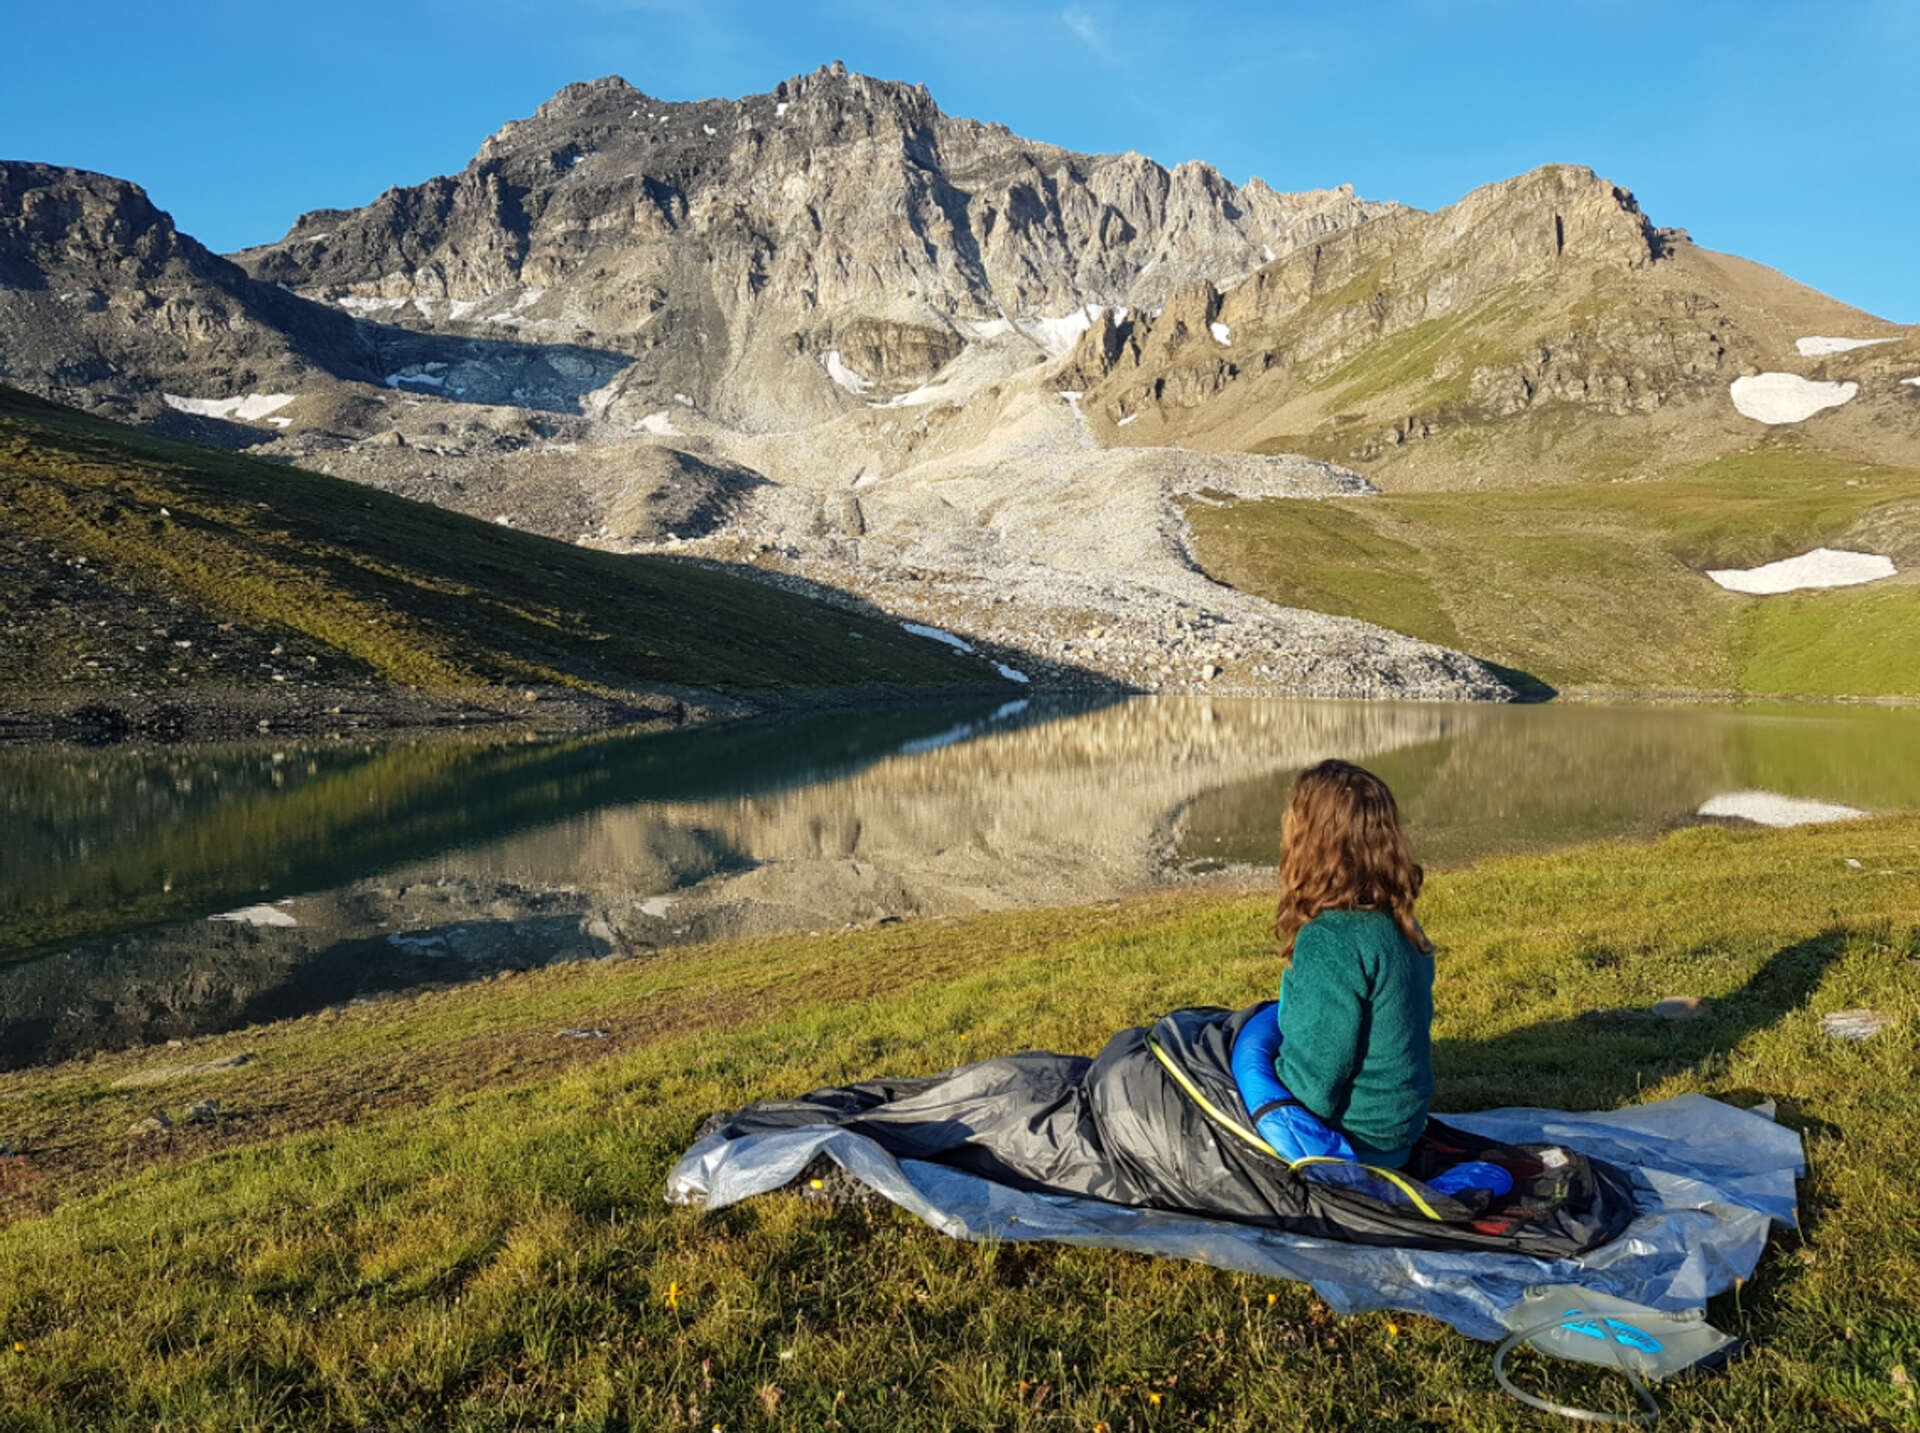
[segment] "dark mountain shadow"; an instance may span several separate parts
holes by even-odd
[[[376,380],[396,389],[475,405],[504,406],[567,414],[581,414],[584,396],[601,388],[634,361],[633,356],[571,343],[547,343],[440,334],[362,320],[359,327]]]
[[[1459,1038],[1436,1042],[1437,1109],[1474,1110],[1505,1104],[1536,1104],[1572,1110],[1613,1109],[1637,1101],[1646,1088],[1730,1049],[1808,1003],[1846,943],[1847,931],[1833,926],[1814,936],[1777,949],[1740,989],[1702,1002],[1702,1013],[1693,1020],[1667,1020],[1644,1009],[1593,1010],[1570,1019],[1541,1022],[1486,1039]],[[1782,1122],[1796,1129],[1808,1129],[1810,1117],[1793,1102],[1763,1091],[1730,1088],[1718,1097],[1749,1105],[1776,1097]],[[1632,954],[1597,947],[1582,954],[1581,959],[1603,967],[1633,959]],[[1709,947],[1696,952],[1705,961],[1721,954]]]

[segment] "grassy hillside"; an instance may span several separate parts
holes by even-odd
[[[840,1210],[777,1195],[710,1217],[663,1206],[663,1177],[705,1113],[749,1099],[882,1072],[918,1072],[1033,1046],[1093,1052],[1113,1029],[1185,1003],[1243,1004],[1272,991],[1268,898],[1184,894],[1090,908],[731,944],[638,962],[565,968],[196,1042],[188,1051],[138,1051],[0,1080],[0,1120],[14,1153],[2,1163],[0,1422],[10,1429],[447,1427],[954,1429],[1535,1427],[1492,1386],[1487,1349],[1422,1318],[1335,1317],[1304,1287],[1102,1250],[950,1242],[894,1209]],[[1920,1238],[1909,1215],[1920,1188],[1909,1096],[1920,1070],[1920,820],[1907,818],[1779,833],[1693,829],[1651,845],[1605,844],[1435,876],[1421,914],[1441,942],[1436,1062],[1442,1111],[1528,1100],[1586,1109],[1699,1091],[1745,1105],[1769,1097],[1809,1144],[1800,1233],[1777,1235],[1754,1280],[1709,1311],[1753,1350],[1724,1374],[1661,1389],[1670,1428],[1892,1427],[1916,1417],[1910,1371],[1920,1366]],[[1566,1366],[1522,1361],[1532,1386],[1574,1403],[1623,1399],[1625,1390]],[[1893,1013],[1897,1029],[1859,1046],[1822,1035],[1822,1014],[1859,1005]],[[211,1099],[217,1111],[160,1139],[128,1139],[130,1122]],[[1704,997],[1706,1017],[1673,1025],[1637,1013],[1670,993]],[[165,1073],[245,1051],[256,1058],[237,1068]],[[582,1024],[609,1031],[601,1041],[556,1036]]]
[[[405,684],[431,692],[498,683],[543,683],[611,696],[676,688],[740,693],[853,684],[997,685],[990,667],[902,630],[882,614],[855,614],[742,577],[663,559],[622,557],[576,548],[308,472],[162,439],[0,388],[0,627],[0,706],[8,694],[336,681]]]
[[[1407,493],[1332,502],[1273,501],[1194,507],[1189,514],[1201,563],[1214,578],[1278,602],[1367,619],[1528,673],[1556,688],[1608,688],[1792,695],[1920,696],[1920,560],[1920,469],[1871,466],[1807,453],[1785,441],[1694,467],[1666,480],[1481,492]],[[1823,546],[1859,548],[1892,556],[1901,575],[1862,587],[1760,597],[1725,592],[1703,575],[1707,569],[1755,566]]]

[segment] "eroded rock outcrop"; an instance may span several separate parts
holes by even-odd
[[[1071,342],[1086,307],[1159,305],[1194,279],[1240,277],[1298,245],[1398,210],[1357,198],[1350,188],[1283,195],[1257,180],[1238,187],[1197,161],[1168,170],[1137,154],[1089,156],[1017,138],[1003,126],[946,116],[922,87],[877,80],[833,65],[743,100],[657,101],[615,77],[567,87],[527,119],[503,126],[461,174],[386,193],[364,210],[305,214],[281,242],[236,256],[257,276],[381,320],[455,332],[481,325],[624,353],[639,363],[638,402],[655,405],[679,392],[721,419],[751,427],[781,427],[908,391],[932,378],[971,338],[1024,329],[1041,352]]]

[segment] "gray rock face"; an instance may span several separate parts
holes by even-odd
[[[659,102],[615,77],[567,87],[529,118],[503,126],[460,174],[388,192],[363,210],[308,213],[280,242],[235,256],[257,277],[381,320],[444,332],[513,333],[628,355],[640,364],[625,386],[655,408],[680,393],[725,422],[764,429],[815,419],[922,384],[980,333],[1020,326],[1043,348],[1070,344],[1076,328],[1043,324],[1094,306],[1155,306],[1196,277],[1240,277],[1303,243],[1397,210],[1341,189],[1281,195],[1257,179],[1240,188],[1199,162],[1168,170],[1137,154],[1089,156],[1020,139],[1002,127],[944,115],[923,87],[880,81],[832,66],[739,101]]]
[[[268,391],[294,383],[316,368],[347,379],[371,377],[354,323],[346,316],[262,283],[184,234],[133,184],[98,174],[32,163],[0,162],[0,376],[48,395],[97,407],[132,374],[143,391],[165,388],[188,395]],[[128,408],[139,408],[132,391],[121,392]]]
[[[273,431],[230,401],[256,394],[293,399],[315,390],[337,391],[342,384],[368,384],[414,392],[438,392],[456,386],[470,402],[577,412],[584,395],[607,384],[628,359],[561,342],[527,343],[506,332],[451,338],[370,322],[259,280],[181,232],[137,185],[104,175],[40,164],[0,162],[0,379],[50,398],[119,417],[153,421],[201,441],[250,443]]]

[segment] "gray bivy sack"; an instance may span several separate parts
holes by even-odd
[[[1255,1010],[1199,1008],[1172,1012],[1151,1026],[1123,1030],[1094,1058],[1033,1051],[981,1061],[928,1078],[869,1081],[751,1105],[717,1120],[695,1151],[778,1132],[831,1127],[867,1139],[898,1161],[922,1161],[967,1173],[1008,1189],[1225,1220],[1321,1239],[1410,1249],[1507,1251],[1551,1260],[1577,1256],[1616,1238],[1636,1214],[1630,1175],[1603,1160],[1558,1143],[1511,1143],[1432,1119],[1405,1167],[1394,1171],[1326,1157],[1289,1160],[1260,1135],[1233,1074],[1233,1046]],[[1478,1184],[1446,1176],[1452,1171],[1491,1167],[1499,1174]]]

